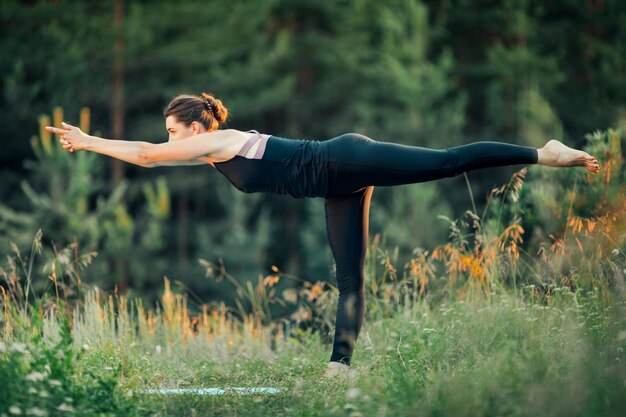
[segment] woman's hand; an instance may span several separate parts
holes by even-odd
[[[60,135],[60,142],[66,151],[72,152],[86,149],[91,137],[83,132],[77,127],[68,124],[64,122],[62,122],[63,129],[50,126],[46,126],[46,130]]]

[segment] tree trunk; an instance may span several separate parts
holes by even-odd
[[[124,21],[124,0],[115,0],[114,7],[114,26],[116,30],[116,39],[114,47],[115,52],[112,73],[113,78],[112,101],[112,135],[114,139],[124,139],[124,133],[124,63],[123,56],[125,43],[122,28]],[[118,183],[124,176],[124,166],[121,160],[112,159],[112,178],[114,183]]]
[[[113,87],[112,90],[112,137],[115,139],[123,139],[124,133],[124,107],[123,98],[124,76],[124,63],[123,59],[124,45],[124,38],[122,28],[124,20],[124,0],[115,0],[114,5],[114,20],[113,22],[115,30],[114,58],[112,70]],[[120,259],[114,259],[112,263],[112,269],[117,273],[119,277],[117,286],[120,291],[124,291],[128,285],[127,266],[124,260]],[[121,160],[116,159],[112,159],[112,179],[114,184],[119,183],[124,176],[124,167]]]
[[[188,248],[189,244],[188,237],[189,204],[189,195],[187,187],[185,185],[180,193],[178,201],[178,211],[177,215],[178,219],[177,224],[177,249],[178,261],[181,263],[186,263],[189,257]]]

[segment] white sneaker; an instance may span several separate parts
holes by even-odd
[[[334,378],[349,379],[355,379],[358,375],[357,371],[342,363],[332,361],[327,364],[327,368],[323,376],[330,379]]]

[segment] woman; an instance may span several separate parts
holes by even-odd
[[[556,167],[581,166],[596,174],[600,169],[594,157],[583,151],[572,149],[556,140],[550,140],[541,149],[505,143],[482,141],[445,149],[433,149],[377,141],[358,134],[345,134],[325,141],[295,140],[262,134],[255,131],[218,130],[219,125],[225,121],[228,113],[221,101],[204,92],[202,96],[180,95],[171,100],[164,113],[169,142],[161,144],[136,141],[110,140],[87,135],[76,127],[63,123],[63,128],[47,127],[49,131],[59,134],[61,143],[68,152],[86,150],[103,154],[144,167],[208,164],[214,167],[237,188],[245,193],[266,192],[291,195],[296,198],[311,197],[325,197],[325,211],[328,237],[335,260],[339,297],[333,347],[325,376],[348,375],[353,351],[364,318],[364,264],[368,234],[369,207],[374,186],[390,186],[435,180],[482,168],[520,164],[538,164]]]

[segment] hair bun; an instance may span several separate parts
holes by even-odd
[[[205,92],[200,94],[205,101],[205,106],[212,116],[216,119],[218,123],[224,123],[226,120],[228,115],[228,111],[222,103],[221,100],[217,99],[210,94]]]

